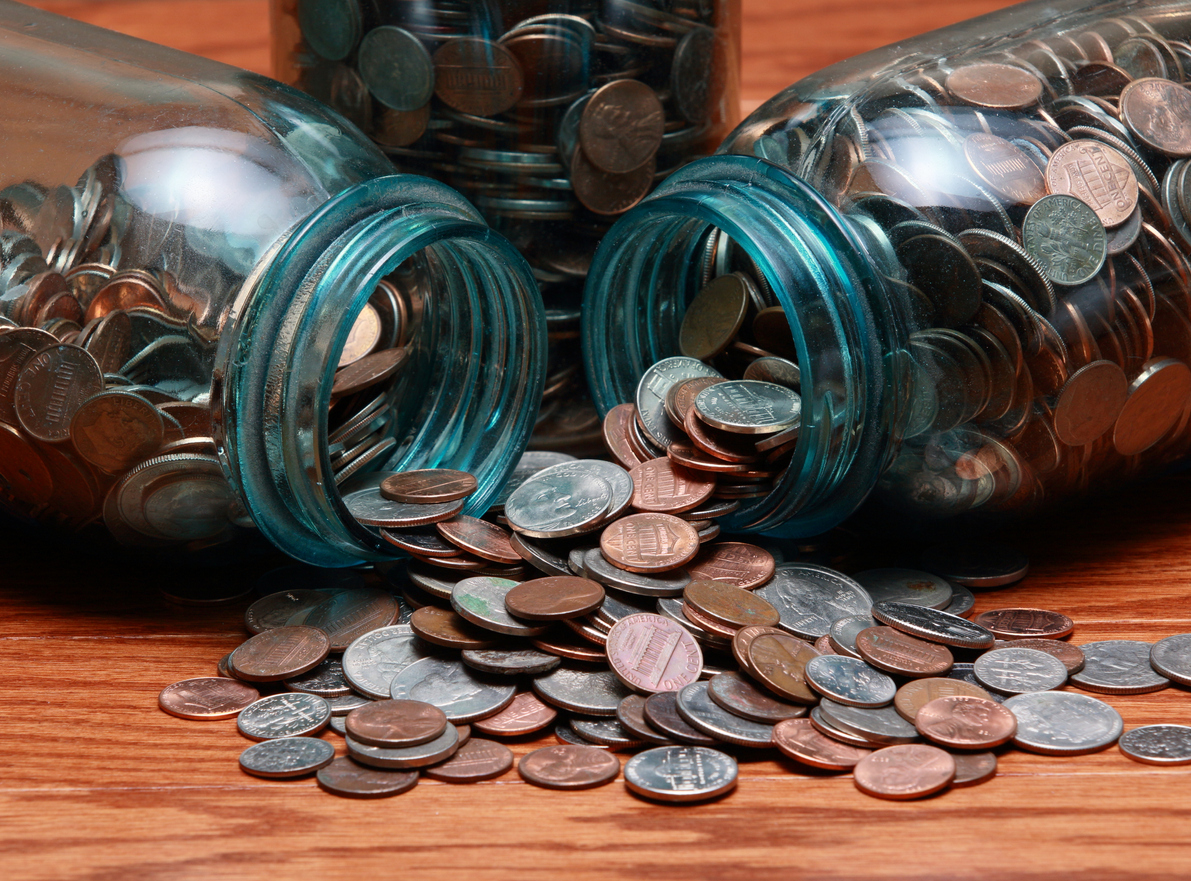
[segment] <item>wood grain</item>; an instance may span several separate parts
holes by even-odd
[[[589,792],[551,793],[523,784],[515,774],[468,787],[425,781],[404,797],[357,803],[326,796],[310,781],[263,781],[241,774],[235,760],[248,742],[236,734],[234,722],[187,722],[156,709],[159,688],[178,679],[211,673],[217,660],[244,638],[241,603],[203,609],[167,603],[157,588],[182,578],[251,581],[276,559],[194,573],[184,564],[104,556],[71,542],[6,526],[0,533],[4,575],[0,590],[0,703],[8,712],[0,733],[0,879],[45,879],[382,878],[525,879],[786,879],[1185,878],[1191,837],[1191,769],[1157,769],[1128,761],[1114,749],[1071,760],[1004,750],[998,777],[989,784],[910,804],[881,802],[858,794],[847,776],[811,772],[784,760],[740,752],[742,779],[737,792],[713,804],[683,808],[653,805],[629,795],[620,782]],[[1191,478],[1179,476],[1009,530],[1005,536],[1030,554],[1034,570],[1020,586],[978,596],[978,609],[1035,605],[1064,611],[1076,620],[1075,644],[1116,636],[1153,641],[1191,627]],[[744,0],[744,98],[753,104],[830,61],[1007,4],[990,0],[789,2]],[[34,5],[267,73],[267,0],[38,0]],[[1191,722],[1191,693],[1176,687],[1153,695],[1107,698],[1131,727],[1149,722]],[[892,564],[922,537],[861,548],[866,559]],[[551,740],[546,736],[512,744],[518,756]]]

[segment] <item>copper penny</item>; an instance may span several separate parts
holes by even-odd
[[[886,626],[865,628],[856,636],[856,648],[862,659],[883,671],[913,678],[938,676],[950,670],[955,658],[946,646],[927,641]]]
[[[370,702],[349,712],[346,717],[345,724],[348,735],[365,744],[387,748],[399,748],[426,743],[438,737],[446,730],[447,718],[441,709],[428,703],[412,700],[381,700]]]
[[[1013,712],[992,699],[965,695],[953,695],[935,699],[924,705],[913,720],[917,730],[925,737],[944,746],[965,749],[990,749],[1009,741],[1017,731],[1017,719]]]
[[[512,615],[530,620],[550,621],[579,617],[595,611],[602,605],[605,597],[604,588],[598,583],[586,578],[567,576],[546,576],[521,583],[508,592],[505,597],[506,608]]]
[[[710,498],[716,487],[715,479],[685,468],[666,457],[652,459],[637,466],[630,471],[633,482],[632,506],[639,511],[649,512],[676,513],[698,507]]]
[[[332,396],[338,398],[373,386],[394,376],[404,364],[408,357],[408,351],[405,347],[387,349],[372,353],[336,371],[331,390]]]
[[[556,626],[544,634],[529,640],[531,645],[543,652],[574,660],[590,663],[606,663],[606,655],[602,648],[576,639],[564,628]]]
[[[425,768],[423,773],[429,778],[450,783],[468,783],[496,778],[507,772],[514,765],[514,754],[503,744],[480,738],[471,738],[446,762]]]
[[[735,629],[751,625],[776,626],[780,620],[780,615],[774,606],[764,599],[738,587],[721,581],[692,581],[684,589],[683,600],[703,615],[725,626]]]
[[[692,727],[677,711],[677,692],[664,692],[649,696],[643,705],[643,716],[646,722],[663,735],[671,738],[676,742],[695,745],[716,746],[721,742]]]
[[[470,723],[477,732],[491,736],[502,736],[513,737],[527,734],[542,730],[552,724],[557,716],[557,710],[541,701],[531,692],[521,692],[516,695],[511,703],[497,714]]]
[[[326,633],[315,627],[296,625],[287,625],[262,632],[249,639],[232,652],[229,663],[237,678],[257,682],[281,681],[311,670],[325,659],[331,650],[331,642]]]
[[[687,412],[683,428],[693,445],[714,458],[737,464],[758,462],[759,458],[755,443],[750,437],[738,435],[712,427],[701,420],[693,405]]]
[[[673,742],[670,738],[653,727],[646,719],[644,715],[644,708],[647,698],[638,694],[631,694],[622,699],[617,708],[616,717],[624,731],[633,737],[650,744],[669,744]]]
[[[510,543],[509,534],[499,526],[480,519],[463,515],[458,515],[452,519],[438,522],[434,525],[442,537],[459,547],[485,560],[510,565],[520,564],[523,560]]]
[[[1060,613],[1041,609],[1019,608],[993,609],[980,614],[973,621],[993,632],[996,637],[1003,640],[1015,640],[1027,638],[1044,639],[1059,639],[1070,634],[1075,627],[1072,619]]]
[[[742,542],[718,542],[704,548],[686,568],[693,581],[715,581],[727,583],[748,590],[762,586],[773,577],[775,570],[775,559],[769,552],[753,544]]]
[[[817,638],[812,646],[821,654],[843,654],[837,650],[831,641],[829,632]]]
[[[699,679],[703,664],[703,656],[698,644],[688,630],[666,617],[650,613],[639,613],[623,617],[608,631],[606,649],[609,667],[626,686],[642,694],[677,691]]]
[[[474,37],[458,37],[445,41],[433,55],[435,95],[447,105],[460,112],[482,117],[490,117],[511,109],[521,96],[523,88],[523,75],[516,57],[499,43]]]
[[[414,610],[409,622],[412,629],[416,635],[430,643],[456,649],[484,649],[498,645],[492,633],[470,623],[453,611],[427,605]]]
[[[962,101],[974,106],[998,109],[1023,109],[1036,103],[1042,95],[1043,87],[1037,76],[1022,68],[1014,65],[982,62],[963,66],[951,71],[946,80],[946,89]]]
[[[315,627],[325,632],[330,640],[331,651],[343,651],[358,637],[373,630],[390,625],[395,621],[398,613],[397,599],[386,591],[374,588],[361,588],[339,592],[330,596],[318,605],[305,612],[297,614],[290,622]]]
[[[202,677],[177,682],[165,687],[159,694],[158,703],[160,708],[166,712],[184,719],[197,720],[209,720],[233,718],[242,710],[261,697],[258,690],[235,679],[219,677]]]
[[[751,625],[742,628],[736,632],[732,638],[732,653],[740,667],[746,672],[752,673],[748,658],[748,650],[753,640],[760,635],[789,636],[787,632],[776,627],[760,625]]]
[[[694,626],[695,632],[704,631],[727,640],[732,639],[739,628],[724,624],[704,615],[697,610],[691,607],[689,603],[684,603],[682,607],[682,616]]]
[[[380,488],[381,495],[392,501],[416,504],[429,504],[454,501],[464,498],[474,492],[477,486],[477,478],[466,472],[449,469],[424,469],[391,474],[382,481]]]
[[[1121,117],[1133,132],[1146,146],[1171,156],[1191,156],[1191,93],[1181,84],[1162,78],[1146,77],[1137,79],[1123,89],[1119,97]]]
[[[656,169],[656,160],[652,156],[640,167],[627,173],[610,173],[602,171],[591,162],[581,147],[577,146],[571,158],[571,180],[575,195],[583,205],[596,214],[613,215],[623,213],[641,201],[650,190]]]
[[[1071,375],[1060,392],[1054,410],[1054,430],[1059,439],[1070,446],[1082,446],[1096,440],[1112,428],[1126,402],[1129,392],[1129,381],[1119,366],[1106,360],[1097,360],[1081,368]]]
[[[779,700],[757,687],[753,682],[736,672],[725,672],[714,675],[708,682],[708,695],[714,703],[734,714],[753,721],[772,724],[788,719],[806,716],[807,710],[806,705],[796,705]]]
[[[705,361],[709,361],[725,352],[736,337],[747,315],[749,306],[749,290],[743,275],[732,273],[718,276],[703,287],[689,303],[683,318],[679,334],[679,348],[683,355]],[[693,403],[692,396],[682,411],[682,417]],[[681,424],[681,419],[675,419],[675,413],[667,406],[672,419]]]
[[[349,757],[338,757],[327,766],[318,771],[317,780],[320,788],[337,795],[354,798],[378,798],[394,796],[409,790],[417,784],[419,777],[418,771],[396,770],[366,767],[357,763]]]
[[[579,138],[583,152],[600,171],[616,174],[627,174],[649,162],[662,144],[665,125],[665,114],[662,104],[654,90],[644,83],[631,79],[619,79],[602,86],[590,98],[584,107],[579,124]]]
[[[819,695],[811,689],[805,678],[805,666],[813,658],[819,656],[818,652],[808,644],[790,635],[763,634],[754,638],[749,645],[748,652],[749,668],[757,680],[780,696],[799,703],[816,703]]]
[[[981,132],[967,136],[964,142],[964,154],[976,174],[1001,197],[1014,204],[1031,205],[1047,194],[1045,181],[1039,168],[1024,151],[1007,140],[997,136]]]
[[[71,421],[85,400],[103,390],[103,378],[98,365],[92,355],[80,347],[71,345],[56,345],[42,350],[27,361],[15,385],[14,394],[15,411],[22,428],[35,438],[49,442],[60,442],[69,439]]]
[[[799,718],[785,720],[776,724],[773,731],[773,741],[780,751],[794,760],[813,767],[829,770],[843,771],[854,768],[856,764],[873,752],[873,750],[848,745],[820,733],[809,719]]]
[[[164,435],[164,424],[160,413],[156,407],[139,395],[116,389],[94,395],[83,402],[75,413],[70,425],[71,440],[79,455],[105,472],[112,473],[122,472],[150,456],[161,446]]]
[[[526,782],[549,789],[576,790],[598,787],[614,780],[620,773],[619,759],[607,750],[595,747],[570,744],[562,744],[538,749],[522,757],[518,765],[518,772]]]
[[[951,755],[937,747],[918,744],[903,744],[880,749],[862,759],[853,769],[854,784],[865,794],[892,800],[906,800],[924,797],[940,791],[950,784],[956,773],[956,765]]]
[[[1034,638],[1016,638],[1012,640],[999,640],[994,645],[994,649],[1007,647],[1028,648],[1042,651],[1059,659],[1065,666],[1069,674],[1079,672],[1085,665],[1086,659],[1083,651],[1079,647],[1060,639]]]
[[[989,693],[976,684],[963,679],[941,678],[923,678],[906,683],[899,688],[894,699],[894,707],[900,716],[913,724],[920,708],[936,698],[960,695],[989,699]]]
[[[271,593],[252,603],[245,612],[245,624],[247,629],[254,634],[286,625],[295,614],[307,611],[327,599],[327,592],[313,589],[296,589]]]
[[[602,423],[602,433],[605,446],[617,463],[630,472],[648,458],[638,453],[630,439],[632,424],[635,419],[636,407],[631,403],[617,405],[609,410]]]
[[[690,443],[677,441],[666,450],[666,455],[678,464],[691,470],[716,474],[734,474],[751,470],[752,464],[748,462],[735,462],[714,456]]]
[[[956,765],[956,775],[951,785],[952,789],[975,785],[985,782],[995,776],[997,769],[997,759],[995,754],[991,752],[978,752],[976,753],[954,753],[952,757]]]
[[[621,518],[604,529],[600,537],[600,549],[607,560],[617,567],[634,572],[663,572],[682,567],[699,553],[700,544],[697,532],[686,522],[675,516],[662,513],[640,513]]]
[[[1136,176],[1127,158],[1108,144],[1089,139],[1079,139],[1063,144],[1052,153],[1046,169],[1046,184],[1050,193],[1074,196],[1092,208],[1105,227],[1114,227],[1128,219],[1138,202],[1138,185]]]
[[[721,377],[705,377],[697,377],[673,384],[667,392],[664,406],[667,414],[676,425],[682,426],[694,405],[694,401],[698,394],[705,388],[726,381]]]

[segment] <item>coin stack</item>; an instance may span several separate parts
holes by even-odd
[[[87,170],[76,185],[51,188],[29,181],[0,189],[0,502],[12,514],[77,529],[100,521],[119,542],[134,546],[219,542],[254,524],[227,482],[215,454],[210,395],[216,340],[204,311],[211,292],[186,289],[170,271],[128,268],[120,247],[131,238],[115,216],[115,160],[104,158]],[[379,463],[393,447],[395,380],[408,356],[421,316],[421,297],[414,273],[400,269],[380,284],[356,321],[340,359],[333,386],[328,439],[332,467],[338,482]]]
[[[501,513],[486,521],[457,515],[475,480],[463,473],[438,470],[390,475],[378,487],[348,495],[348,506],[367,524],[418,559],[390,571],[385,586],[334,590],[292,589],[268,594],[247,608],[246,627],[254,635],[219,663],[219,676],[177,682],[161,692],[160,707],[184,718],[236,718],[239,733],[257,742],[240,756],[244,771],[266,777],[317,775],[320,787],[346,797],[380,797],[409,791],[422,774],[451,783],[490,779],[513,768],[513,752],[498,741],[553,728],[558,743],[522,755],[517,771],[530,784],[559,789],[591,788],[622,777],[631,793],[662,802],[697,802],[726,794],[737,784],[736,752],[774,749],[811,768],[853,772],[854,785],[867,795],[903,801],[989,780],[996,772],[995,748],[1007,744],[1050,755],[1080,755],[1119,743],[1125,756],[1157,764],[1191,763],[1191,726],[1145,726],[1124,734],[1120,714],[1092,695],[1055,689],[1067,684],[1098,694],[1139,694],[1191,681],[1191,634],[1175,635],[1153,645],[1125,639],[1071,645],[1072,620],[1049,610],[1007,608],[984,612],[973,621],[974,590],[1005,586],[1023,579],[1029,563],[1012,549],[990,544],[937,547],[923,554],[923,569],[868,569],[850,576],[821,565],[781,560],[757,545],[704,538],[689,518],[706,516],[705,492],[686,492],[680,479],[635,478],[613,463],[529,454],[510,484]],[[346,756],[316,736],[327,725],[345,737]],[[639,751],[623,767],[612,751]]]
[[[662,4],[623,1],[538,4],[507,0],[479,5],[440,0],[433,3],[276,0],[274,26],[278,75],[339,110],[373,138],[400,169],[441,179],[471,199],[491,223],[527,255],[543,291],[550,336],[549,374],[534,447],[584,454],[599,451],[599,418],[588,400],[576,344],[583,281],[598,241],[613,219],[639,201],[669,172],[716,147],[737,115],[728,46],[733,26],[723,5],[685,0]]]

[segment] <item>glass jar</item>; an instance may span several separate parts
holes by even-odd
[[[842,62],[796,83],[760,107],[729,136],[715,157],[689,164],[616,224],[596,255],[586,292],[583,335],[590,386],[601,413],[633,399],[647,367],[684,351],[682,332],[695,297],[713,278],[733,275],[747,293],[737,315],[699,322],[722,338],[708,357],[725,377],[738,379],[763,356],[781,355],[787,380],[801,395],[801,427],[791,450],[754,457],[752,489],[726,482],[744,500],[729,527],[788,536],[817,534],[839,522],[874,491],[898,509],[934,517],[1025,511],[1163,468],[1187,454],[1191,391],[1191,177],[1191,94],[1182,85],[1191,67],[1191,4],[1151,2],[1066,2],[1025,3]]]
[[[584,388],[578,336],[583,283],[594,250],[615,217],[643,198],[656,182],[695,157],[710,154],[739,119],[740,0],[431,0],[272,0],[275,77],[315,95],[348,117],[374,140],[399,169],[442,179],[472,200],[492,225],[515,243],[532,265],[546,304],[550,343],[546,393],[532,447],[582,453],[600,449],[599,419]]]
[[[19,515],[75,528],[98,522],[129,545],[210,544],[253,525],[283,551],[313,564],[339,567],[389,555],[385,541],[350,517],[340,494],[371,479],[371,471],[443,466],[471,471],[480,483],[467,508],[481,512],[501,489],[529,438],[544,376],[546,326],[531,271],[520,256],[457,192],[425,178],[396,174],[377,148],[312,99],[266,78],[8,2],[0,2],[0,81],[4,82],[0,167],[0,480],[5,508]]]

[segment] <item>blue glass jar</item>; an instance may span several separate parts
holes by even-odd
[[[440,466],[470,470],[480,481],[467,510],[483,511],[499,491],[529,439],[544,379],[546,338],[540,295],[525,260],[455,191],[425,178],[394,174],[384,155],[340,117],[296,91],[263,77],[10,3],[0,1],[0,80],[4,81],[0,205],[0,309],[5,317],[0,348],[0,485],[12,513],[75,528],[100,522],[129,544],[211,543],[254,525],[281,550],[315,565],[342,566],[390,555],[385,543],[347,514],[339,492],[368,479],[369,472]],[[381,288],[389,294],[389,350],[401,349],[400,367],[366,409],[333,388],[349,336]],[[103,424],[76,425],[85,396],[65,389],[43,399],[27,370],[50,343],[78,387],[122,405],[120,420],[105,411]],[[353,407],[355,432],[331,431],[332,408]]]
[[[1191,147],[1191,94],[1183,85],[1191,65],[1191,9],[1184,3],[1025,3],[848,60],[796,83],[760,107],[727,138],[716,156],[686,165],[616,224],[597,253],[585,293],[583,335],[589,384],[601,413],[633,398],[638,381],[651,363],[680,353],[680,332],[688,304],[713,276],[737,271],[753,281],[758,308],[782,309],[790,332],[787,357],[801,369],[802,433],[768,493],[741,504],[729,527],[791,537],[817,534],[838,523],[875,491],[896,508],[932,517],[1023,512],[1164,467],[1186,455],[1191,404],[1191,231],[1182,187]],[[766,354],[755,338],[742,338],[749,357]]]

